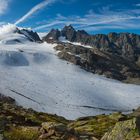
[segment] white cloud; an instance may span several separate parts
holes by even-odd
[[[30,17],[35,13],[45,7],[51,4],[57,0],[44,0],[44,1],[40,3],[35,6],[28,12],[22,17],[14,23],[17,24],[18,24],[24,21],[28,18]]]
[[[140,13],[140,11],[139,9],[123,11],[113,11],[109,9],[109,6],[106,10],[106,8],[101,9],[100,12],[96,13],[90,9],[88,13],[83,16],[74,16],[64,17],[63,15],[59,14],[52,20],[46,22],[46,24],[38,26],[35,28],[33,29],[38,30],[44,29],[48,30],[51,28],[57,27],[61,27],[68,24],[72,24],[78,29],[83,29],[92,31],[106,29],[125,29],[129,28],[133,29],[138,28],[140,27],[136,26],[136,22],[140,22],[140,17],[138,13]]]
[[[12,33],[16,30],[17,27],[15,25],[11,24],[6,24],[2,26],[0,26],[0,40],[6,37],[8,37],[6,36]]]
[[[140,7],[140,4],[136,4],[136,6]]]
[[[4,13],[7,11],[9,4],[9,0],[0,0],[0,15],[6,14]]]

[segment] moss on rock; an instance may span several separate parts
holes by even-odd
[[[89,117],[81,118],[69,124],[70,129],[71,128],[73,128],[78,132],[76,133],[84,134],[84,133],[94,136],[98,138],[101,138],[104,134],[105,133],[110,129],[112,129],[116,123],[117,121],[118,123],[119,119],[121,119],[125,117],[125,115],[122,115],[122,114],[118,112],[119,113],[114,113],[110,115],[100,115],[93,117]]]
[[[37,140],[39,136],[39,134],[38,127],[29,127],[25,126],[27,127],[23,126],[21,127],[17,126],[19,127],[11,127],[9,130],[4,132],[4,137],[9,140]]]
[[[138,136],[139,138],[139,133],[137,128],[136,119],[137,118],[132,118],[132,119],[120,122],[117,122],[113,129],[105,134],[101,140],[135,140]]]

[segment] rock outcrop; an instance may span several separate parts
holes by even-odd
[[[62,59],[64,59],[76,65],[78,65],[82,68],[90,72],[104,75],[109,78],[111,78],[126,82],[140,84],[140,67],[135,63],[126,59],[125,59],[121,56],[107,52],[101,51],[97,49],[93,48],[87,48],[79,45],[75,45],[68,43],[59,43],[55,48],[58,52],[58,56]]]
[[[138,118],[132,118],[132,119],[120,122],[117,122],[114,127],[114,128],[109,131],[111,132],[107,132],[103,137],[101,140],[135,140],[139,138],[140,138],[139,136],[139,132],[138,128],[140,128],[139,124],[138,126],[137,124]]]

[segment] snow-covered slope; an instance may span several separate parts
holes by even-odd
[[[108,113],[114,111],[122,111],[126,112],[132,110],[130,109],[137,108],[140,104],[140,86],[127,84],[124,84],[120,82],[89,73],[72,64],[62,60],[57,57],[54,49],[53,48],[55,45],[45,43],[39,44],[31,42],[24,44],[19,44],[13,45],[1,44],[0,47],[0,92],[4,94],[12,97],[16,99],[17,103],[25,107],[32,108],[36,110],[45,112],[52,113],[63,116],[69,119],[74,119],[82,116],[97,115],[95,114]]]

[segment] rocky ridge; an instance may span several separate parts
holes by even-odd
[[[38,34],[35,32],[31,30],[25,29],[17,29],[17,33],[22,34],[28,38],[28,40],[32,41],[33,42],[42,42]]]
[[[140,55],[140,35],[129,33],[110,33],[106,35],[104,34],[91,35],[84,31],[85,30],[80,30],[76,31],[70,24],[69,26],[65,26],[61,31],[57,29],[52,29],[43,39],[43,40],[48,42],[55,41],[59,41],[60,36],[61,37],[65,37],[65,39],[71,42],[78,42],[82,44],[83,45],[88,45],[94,48],[96,48],[102,51],[107,52],[111,52],[111,53],[120,55],[127,59],[134,60],[138,59],[138,58]]]
[[[25,109],[17,105],[16,106],[15,100],[9,97],[5,97],[1,95],[0,96],[0,139],[3,140],[119,140],[138,140],[140,137],[140,114],[139,109],[133,113],[128,115],[124,115],[121,113],[115,113],[108,115],[102,115],[80,118],[79,119],[72,121],[66,120],[65,118],[54,115],[36,112],[31,109]]]
[[[99,35],[90,35],[84,31],[76,31],[71,25],[69,26],[65,26],[61,31],[53,29],[52,29],[48,35],[43,38],[43,41],[46,41],[50,43],[58,43],[58,46],[54,48],[58,51],[58,56],[61,58],[71,62],[77,65],[79,65],[84,69],[91,72],[99,74],[104,75],[109,78],[111,78],[130,83],[140,84],[140,36],[135,34],[125,33],[121,33],[119,34],[115,33],[111,33],[107,35],[97,34]],[[66,38],[65,42],[61,41],[60,39],[61,37]],[[72,42],[77,42],[81,43],[81,45],[77,45]],[[87,45],[91,47],[84,46]]]

